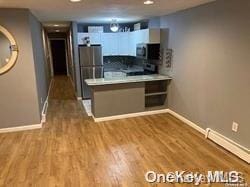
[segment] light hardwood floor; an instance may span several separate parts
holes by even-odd
[[[41,130],[36,130],[13,133],[0,134],[0,186],[40,186],[44,187],[51,186],[82,186],[86,187],[97,186],[126,186],[130,187],[139,186],[152,186],[145,182],[144,175],[148,170],[153,170],[159,172],[164,172],[182,170],[206,172],[208,170],[237,170],[243,172],[248,179],[250,174],[249,165],[215,144],[207,140],[200,134],[172,116],[168,114],[164,114],[140,117],[97,123],[87,116],[82,107],[80,102],[75,99],[72,86],[68,78],[64,77],[56,77],[50,95],[48,113],[48,119]]]

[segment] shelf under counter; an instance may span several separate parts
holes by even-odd
[[[86,80],[86,82],[91,88],[92,112],[94,119],[120,115],[138,113],[152,110],[163,109],[167,109],[167,86],[171,79],[170,77],[161,75],[153,75],[146,76],[142,76],[126,77],[125,79],[111,80],[105,80],[101,79],[95,80]]]

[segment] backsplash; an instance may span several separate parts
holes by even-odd
[[[108,68],[109,69],[113,68],[115,69],[120,68],[126,66],[130,66],[130,67],[136,64],[136,58],[131,56],[104,56],[103,59],[104,64],[104,68]]]

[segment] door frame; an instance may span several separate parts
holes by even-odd
[[[54,78],[54,66],[53,66],[54,64],[52,52],[51,45],[51,41],[59,40],[63,40],[65,44],[65,54],[66,62],[67,76],[69,76],[69,64],[68,57],[67,44],[67,40],[64,38],[49,38],[49,42],[51,54],[52,64],[53,62],[52,67],[52,75]]]

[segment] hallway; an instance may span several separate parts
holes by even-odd
[[[126,186],[130,187],[139,186],[153,186],[146,183],[144,177],[145,173],[150,170],[159,172],[180,171],[185,170],[189,171],[204,172],[211,170],[221,170],[228,171],[235,170],[243,172],[248,179],[250,174],[249,165],[215,144],[207,140],[200,134],[175,118],[168,114],[163,114],[125,119],[106,122],[96,123],[84,112],[81,102],[76,100],[70,80],[66,77],[60,76],[54,79],[49,99],[49,104],[47,120],[42,129],[12,133],[0,134],[0,186],[39,186],[43,187],[48,186],[82,186],[86,187],[97,186]]]

